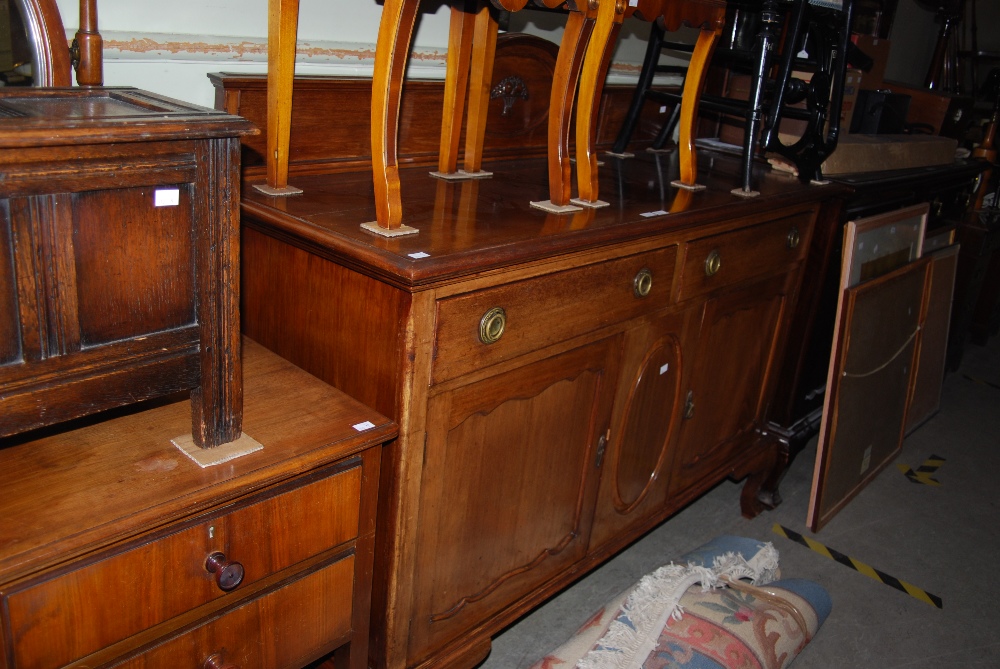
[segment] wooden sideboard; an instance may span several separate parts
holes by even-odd
[[[171,398],[118,410],[119,416],[85,419],[72,425],[0,440],[0,637],[0,668],[111,667],[298,668],[337,649],[339,667],[366,668],[378,477],[382,444],[396,436],[395,424],[255,344],[245,340],[245,429],[264,449],[203,469],[169,441],[189,422],[190,402]]]
[[[694,193],[669,186],[678,169],[675,157],[649,154],[627,161],[609,159],[600,178],[608,208],[558,216],[531,209],[527,202],[546,196],[545,162],[540,159],[490,163],[493,179],[455,183],[431,180],[422,168],[400,170],[409,224],[420,232],[401,239],[380,239],[358,228],[374,214],[370,173],[296,176],[304,195],[275,199],[244,186],[242,314],[245,332],[263,345],[399,422],[401,432],[383,457],[373,607],[371,661],[374,667],[472,666],[488,654],[491,636],[728,476],[747,479],[742,502],[746,516],[761,511],[757,490],[776,462],[777,444],[765,430],[790,313],[798,296],[802,265],[815,230],[838,220],[840,186],[805,186],[787,177],[760,174],[761,196],[750,201],[730,194],[739,174],[738,160],[705,153],[700,168],[708,189]]]

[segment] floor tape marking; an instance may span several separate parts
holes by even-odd
[[[943,605],[941,598],[907,582],[900,580],[870,566],[778,524],[774,524],[773,532],[808,548],[821,555],[853,569],[866,576],[907,594],[919,600],[941,609]]]

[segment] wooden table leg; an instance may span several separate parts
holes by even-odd
[[[398,125],[401,92],[419,0],[385,0],[378,35],[373,78],[371,116],[371,138],[376,221],[362,224],[362,228],[382,236],[395,236],[416,233],[417,229],[402,225],[402,210],[397,155]]]
[[[594,17],[583,12],[572,10],[569,15],[561,42],[552,83],[548,123],[548,171],[550,200],[530,203],[531,206],[555,213],[563,213],[577,211],[581,208],[570,203],[571,189],[571,166],[569,154],[569,136],[570,120],[584,55],[594,26]]]
[[[266,157],[267,175],[266,184],[253,186],[268,195],[285,196],[301,193],[300,189],[288,185],[288,170],[291,115],[299,0],[268,0],[268,62],[267,105],[267,153]]]
[[[597,119],[604,82],[610,65],[611,56],[624,15],[624,4],[612,0],[600,0],[594,29],[589,41],[580,79],[580,98],[577,104],[576,131],[576,145],[578,197],[571,200],[575,204],[595,208],[608,206],[608,202],[599,200],[597,158],[593,148],[596,138]]]

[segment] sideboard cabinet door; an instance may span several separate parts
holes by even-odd
[[[590,546],[596,547],[623,535],[624,530],[660,514],[666,504],[673,448],[684,402],[684,350],[685,332],[691,319],[688,313],[661,316],[626,332],[618,386]]]
[[[562,572],[586,554],[599,475],[599,464],[609,426],[620,337],[612,337],[535,362],[460,384],[445,384],[440,391],[432,389],[428,407],[424,478],[421,489],[414,575],[414,613],[410,621],[409,657],[421,659]]]
[[[684,399],[683,419],[671,475],[671,491],[679,492],[699,482],[702,477],[715,476],[750,443],[751,434],[756,427],[767,397],[769,361],[777,343],[777,329],[786,301],[785,276],[778,276],[708,300],[697,339],[697,350],[693,357],[692,384]]]

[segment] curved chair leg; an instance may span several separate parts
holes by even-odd
[[[402,225],[402,210],[397,155],[399,111],[402,86],[419,0],[385,0],[378,36],[373,79],[371,114],[371,139],[374,189],[377,221],[362,224],[363,229],[385,236],[396,236],[418,232],[414,228]]]
[[[580,83],[580,98],[577,104],[576,131],[576,145],[578,198],[571,200],[576,204],[595,208],[608,206],[607,202],[599,200],[597,158],[593,148],[596,138],[597,116],[604,82],[610,63],[611,52],[621,26],[624,11],[619,11],[619,3],[605,0],[599,6],[595,26],[590,38],[583,65]]]
[[[300,194],[302,190],[288,185],[288,172],[291,114],[297,27],[299,0],[268,0],[268,47],[266,155],[266,184],[253,186],[267,195],[282,196]]]
[[[721,32],[721,27],[701,28],[691,59],[684,84],[679,123],[679,139],[678,143],[680,164],[680,179],[671,183],[676,187],[695,190],[699,190],[705,187],[697,184],[697,162],[694,146],[698,108],[708,69],[708,65]]]
[[[569,14],[559,50],[551,91],[548,124],[548,171],[550,200],[530,203],[531,206],[556,213],[578,211],[580,207],[570,204],[571,188],[571,166],[569,154],[569,130],[576,89],[585,52],[595,21],[583,12],[572,10]]]

